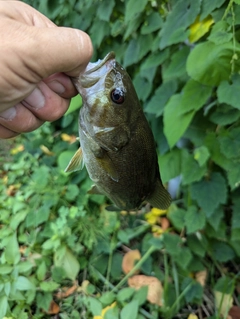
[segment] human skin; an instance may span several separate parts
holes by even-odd
[[[92,44],[89,36],[85,33],[77,29],[62,27],[58,27],[46,17],[36,10],[24,3],[19,1],[12,1],[0,0],[0,120],[0,138],[11,138],[23,132],[28,132],[36,129],[46,121],[53,121],[61,117],[67,110],[71,99],[77,92],[71,81],[71,77],[78,76],[80,72],[84,70],[92,55]]]

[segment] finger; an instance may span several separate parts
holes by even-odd
[[[43,28],[29,27],[33,36],[25,43],[24,50],[26,56],[25,62],[29,70],[33,70],[35,74],[40,75],[40,78],[45,78],[52,74],[60,71],[72,76],[78,76],[86,67],[92,55],[92,46],[90,38],[85,32],[75,29],[67,28],[63,27]]]
[[[17,136],[19,133],[14,132],[1,125],[0,126],[0,139],[7,139]]]
[[[70,99],[63,98],[51,90],[49,86],[42,81],[38,86],[27,98],[22,101],[22,104],[30,111],[34,114],[34,116],[43,121],[54,121],[58,119],[64,115],[68,108],[70,103]]]
[[[0,114],[0,126],[2,126],[11,131],[18,133],[24,132],[28,132],[37,129],[41,124],[42,126],[43,121],[37,118],[30,110],[20,103],[15,106],[1,113]]]
[[[64,98],[71,98],[77,94],[77,91],[75,87],[69,77],[62,73],[56,73],[43,80],[43,82],[47,84],[50,89]]]

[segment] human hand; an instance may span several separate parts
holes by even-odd
[[[90,59],[92,54],[92,45],[89,36],[80,30],[62,27],[58,27],[47,18],[36,10],[26,4],[19,1],[4,1],[0,0],[0,45],[1,49],[0,60],[0,138],[9,138],[17,135],[22,132],[27,132],[36,129],[46,121],[53,121],[61,117],[66,111],[70,102],[70,98],[78,93],[72,84],[70,76],[78,76],[80,72],[84,70]]]

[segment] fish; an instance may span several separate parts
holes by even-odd
[[[85,163],[90,179],[95,183],[89,193],[96,194],[102,194],[108,197],[114,205],[109,205],[109,210],[139,210],[145,203],[149,203],[154,207],[165,210],[170,206],[171,200],[170,195],[163,185],[160,174],[156,149],[153,134],[144,113],[130,77],[127,72],[116,60],[114,52],[109,52],[105,58],[94,63],[90,62],[87,66],[85,71],[72,80],[83,101],[79,116],[79,133],[80,147],[70,161],[65,171],[70,172],[82,169]]]

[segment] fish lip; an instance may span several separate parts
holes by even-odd
[[[108,53],[104,58],[105,59],[103,59],[98,62],[100,63],[96,62],[97,64],[93,67],[84,72],[84,75],[88,75],[98,70],[108,62],[108,61],[116,59],[115,58],[115,53],[112,51]]]
[[[86,70],[77,77],[72,79],[74,85],[81,95],[85,93],[85,89],[89,89],[93,87],[98,83],[100,79],[102,80],[112,68],[115,62],[115,52],[111,51],[101,60],[96,61],[98,62],[92,63],[90,62],[87,66]]]

